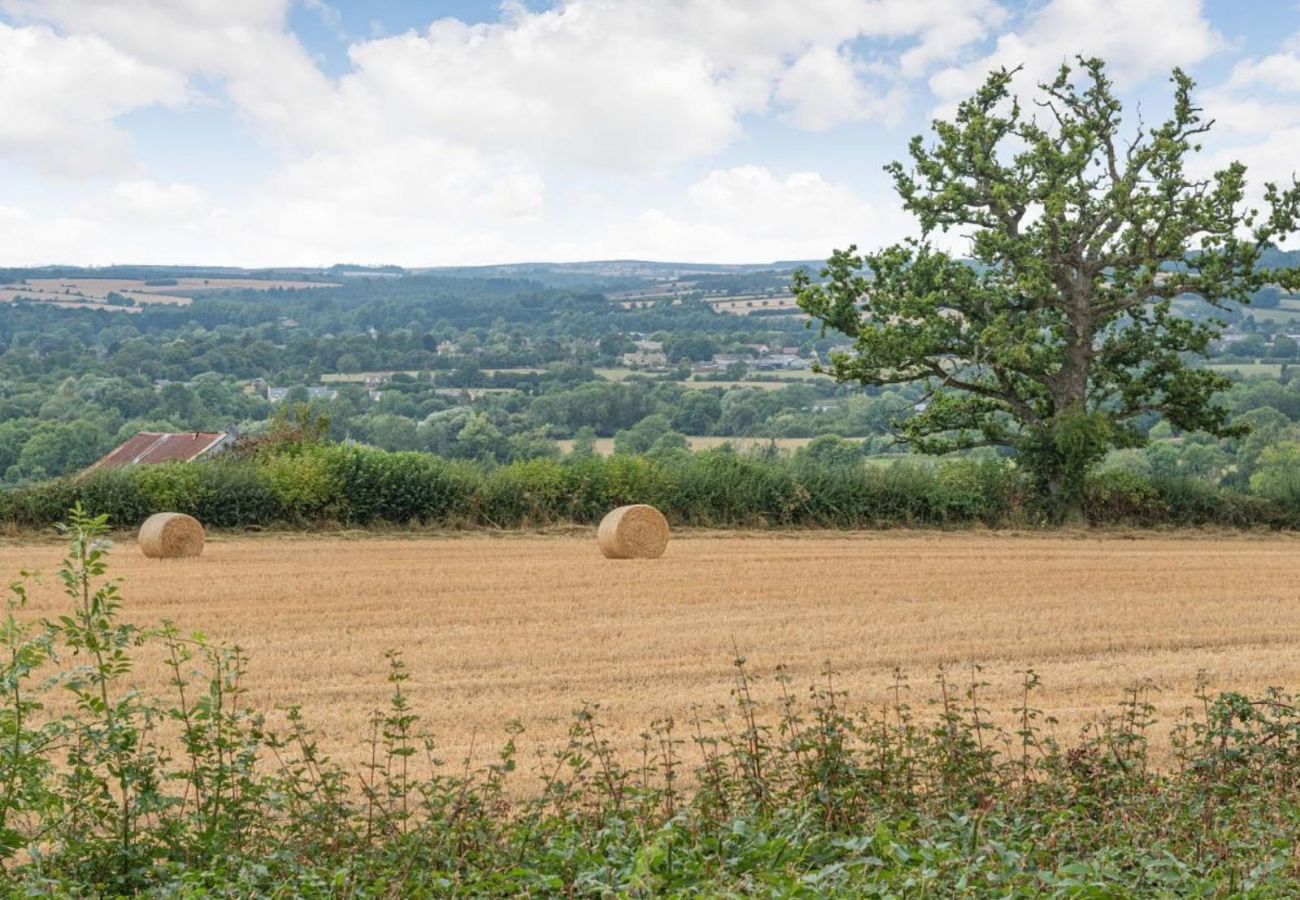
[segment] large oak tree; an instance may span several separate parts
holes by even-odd
[[[1190,307],[1225,309],[1271,283],[1292,285],[1295,273],[1262,267],[1261,252],[1295,230],[1300,209],[1300,187],[1265,185],[1262,209],[1246,204],[1246,167],[1236,162],[1203,179],[1190,176],[1186,167],[1211,125],[1193,101],[1193,82],[1175,69],[1173,114],[1159,126],[1123,125],[1119,100],[1100,60],[1080,59],[1076,70],[1064,65],[1027,114],[1011,89],[1015,71],[994,71],[976,94],[959,106],[953,121],[935,121],[932,142],[918,136],[910,142],[910,163],[887,166],[906,209],[918,219],[922,237],[860,256],[855,247],[834,251],[817,284],[803,271],[794,280],[799,303],[814,319],[855,339],[853,353],[835,355],[830,368],[836,378],[874,386],[924,380],[930,388],[922,410],[896,423],[902,439],[920,452],[939,453],[989,444],[1013,448],[1058,517],[1078,515],[1087,471],[1112,448],[1142,445],[1142,422],[1161,415],[1180,429],[1223,435],[1237,433],[1214,396],[1227,385],[1222,375],[1187,364],[1220,333],[1217,318],[1187,316]],[[961,259],[934,247],[931,236],[952,230],[970,237],[969,252]]]

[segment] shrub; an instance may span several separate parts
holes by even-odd
[[[317,451],[338,494],[340,507],[337,516],[340,520],[362,525],[383,521],[403,525],[418,522],[428,524],[453,522],[469,508],[470,485],[465,477],[467,470],[454,468],[444,460],[427,454],[412,452],[391,453],[352,446],[333,446]]]
[[[294,445],[294,452],[93,472],[79,479],[61,479],[0,492],[0,523],[26,528],[51,526],[69,504],[78,502],[124,527],[134,527],[155,511],[182,511],[213,527],[305,526],[316,523],[516,527],[572,523],[593,524],[614,507],[642,502],[660,508],[673,524],[713,527],[814,527],[847,528],[981,524],[992,527],[1041,523],[1027,479],[1014,463],[996,458],[822,464],[813,453],[778,458],[724,447],[693,454],[675,452],[638,456],[573,455],[562,460],[542,458],[501,465],[449,461],[421,452],[392,453],[356,445]],[[1084,514],[1091,524],[1300,527],[1300,504],[1287,490],[1259,495],[1233,492],[1198,479],[1147,475],[1124,467],[1098,471],[1086,484]],[[1268,486],[1286,481],[1282,461],[1272,460]]]
[[[192,514],[207,526],[227,528],[265,526],[285,521],[288,517],[263,470],[259,467],[230,460],[215,460],[210,462],[194,465],[201,470],[206,489],[202,492],[201,501]]]
[[[306,452],[268,456],[262,461],[258,469],[279,509],[281,517],[294,523],[308,523],[331,519],[345,518],[349,510],[345,495],[345,480],[347,473],[342,473],[323,447],[316,447]]]
[[[1084,503],[1084,516],[1090,524],[1118,524],[1151,525],[1163,521],[1168,511],[1156,489],[1148,479],[1130,471],[1116,469],[1098,473],[1088,480],[1085,490]]]
[[[937,493],[948,518],[958,521],[977,521],[990,525],[1004,524],[1023,509],[1025,487],[1018,478],[1016,469],[1007,461],[999,459],[960,459],[941,462],[935,473]]]
[[[156,506],[155,501],[158,491],[153,498],[146,488],[146,479],[140,477],[141,473],[131,469],[107,469],[91,472],[80,484],[80,501],[87,510],[96,515],[106,515],[112,521],[126,527],[136,527],[155,511],[163,511],[169,509],[165,504]],[[167,473],[160,473],[153,481],[163,481]],[[176,469],[174,465],[159,468]]]

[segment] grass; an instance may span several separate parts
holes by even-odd
[[[710,389],[755,388],[765,390],[778,390],[787,386],[789,382],[809,381],[828,377],[804,370],[805,371],[776,371],[760,373],[762,380],[723,381],[697,380],[694,376],[682,383],[683,387],[694,389]],[[654,377],[656,373],[646,373],[624,368],[597,368],[593,370],[598,377],[610,381],[622,381],[633,375],[641,374]]]
[[[1248,314],[1261,322],[1271,322],[1289,325],[1294,323],[1300,316],[1300,310],[1285,308],[1252,308],[1248,309]]]
[[[730,390],[735,389],[756,389],[768,391],[775,391],[783,389],[789,386],[789,381],[726,381],[698,380],[692,379],[681,383],[686,389],[699,389],[703,390],[714,389]]]
[[[338,287],[336,283],[228,278],[203,279],[199,278],[168,279],[177,283],[168,285],[150,285],[146,280],[99,278],[32,278],[19,283],[0,285],[0,303],[12,302],[19,298],[38,300],[57,307],[102,309],[110,311],[138,312],[140,307],[152,304],[189,305],[195,294],[219,290],[251,290],[296,289]],[[107,295],[113,291],[135,302],[134,306],[106,305]]]
[[[779,449],[788,450],[795,449],[805,446],[811,442],[812,438],[771,438],[704,436],[686,436],[691,449],[696,451],[710,449],[729,444],[738,450],[746,450],[756,447],[764,447],[773,441]],[[599,454],[608,456],[614,453],[614,438],[598,438],[595,442],[595,451]],[[568,453],[572,450],[575,442],[570,438],[556,441],[562,452]]]
[[[1262,363],[1254,361],[1245,361],[1241,362],[1220,362],[1206,365],[1205,367],[1219,372],[1235,372],[1244,377],[1263,375],[1276,378],[1280,375],[1282,365],[1278,363]]]
[[[829,661],[839,671],[838,684],[868,706],[885,700],[896,666],[923,682],[941,665],[983,664],[988,705],[1005,713],[1013,707],[1021,671],[1033,667],[1045,682],[1037,705],[1059,718],[1058,735],[1072,737],[1141,678],[1154,679],[1156,711],[1167,721],[1190,701],[1199,670],[1212,674],[1215,688],[1252,690],[1300,681],[1300,607],[1294,587],[1298,540],[1286,537],[995,536],[947,533],[816,536],[700,532],[676,536],[662,561],[611,562],[599,557],[593,535],[370,539],[215,537],[198,560],[146,561],[130,541],[115,550],[114,569],[129,585],[135,621],[174,620],[179,628],[237,643],[251,655],[250,696],[260,707],[299,705],[331,754],[348,754],[384,694],[385,649],[404,652],[418,709],[448,759],[495,749],[512,720],[526,727],[520,747],[553,746],[567,735],[571,713],[585,701],[601,701],[610,740],[623,753],[633,753],[646,723],[671,715],[685,722],[693,704],[725,701],[731,685],[730,657],[738,650],[764,675],[782,665],[799,686],[810,684]],[[0,547],[0,572],[53,571],[61,549],[51,543]],[[33,587],[31,611],[51,616],[62,602],[55,583]],[[138,676],[158,687],[167,675],[154,659]]]

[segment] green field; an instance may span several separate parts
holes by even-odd
[[[788,381],[692,381],[683,382],[682,386],[689,389],[718,389],[729,390],[737,388],[751,388],[770,391],[780,390],[791,385]]]
[[[1292,324],[1300,319],[1300,308],[1290,307],[1288,308],[1267,309],[1259,308],[1250,308],[1247,313],[1260,322],[1269,322],[1287,324]]]
[[[1220,362],[1206,365],[1205,368],[1226,374],[1237,373],[1244,377],[1248,377],[1261,375],[1273,377],[1279,377],[1283,365],[1276,363],[1264,363],[1253,361],[1243,361],[1241,362]]]
[[[751,437],[697,436],[688,436],[687,440],[691,449],[696,451],[715,448],[729,443],[738,450],[747,450],[773,443],[782,450],[793,450],[807,445],[813,439],[809,438],[773,438]],[[595,449],[598,454],[608,456],[614,452],[614,438],[598,438],[595,443]],[[572,452],[574,440],[565,439],[556,441],[563,453]]]
[[[768,371],[760,373],[755,373],[754,378],[765,380],[772,379],[786,381],[799,381],[823,379],[830,377],[807,370],[783,370],[781,371]]]

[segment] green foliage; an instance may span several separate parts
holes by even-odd
[[[817,436],[805,447],[798,451],[800,455],[805,456],[815,464],[825,466],[858,466],[863,464],[863,456],[860,443],[846,440],[836,434]]]
[[[1290,509],[1300,509],[1300,443],[1286,442],[1266,448],[1261,453],[1257,470],[1251,478],[1251,487],[1253,491]]]
[[[383,521],[404,525],[409,523],[446,524],[456,521],[464,509],[469,492],[460,471],[443,460],[424,454],[375,452],[353,447],[335,447],[323,452],[337,484],[341,486],[340,503],[342,520],[362,524]]]
[[[895,425],[915,450],[936,454],[988,444],[1015,448],[1058,518],[1080,513],[1087,474],[1111,447],[1137,447],[1143,440],[1140,422],[1161,415],[1179,429],[1232,437],[1243,433],[1215,397],[1230,384],[1223,375],[1186,364],[1193,355],[1205,355],[1221,323],[1181,314],[1173,304],[1198,301],[1212,313],[1225,310],[1273,283],[1292,284],[1295,270],[1272,270],[1263,263],[1264,252],[1296,230],[1300,189],[1265,184],[1265,210],[1245,207],[1245,167],[1235,162],[1201,181],[1185,171],[1209,125],[1192,99],[1192,81],[1175,69],[1173,112],[1154,128],[1123,129],[1120,104],[1100,59],[1080,59],[1081,79],[1066,65],[1052,82],[1040,84],[1039,117],[1025,115],[1011,87],[1015,72],[995,71],[975,95],[959,105],[953,121],[936,121],[933,146],[918,136],[910,144],[911,168],[897,162],[888,167],[904,206],[919,222],[923,238],[860,256],[854,247],[833,253],[817,284],[803,271],[794,278],[799,305],[822,324],[855,340],[853,352],[832,356],[831,372],[840,380],[880,386],[926,380],[930,391],[926,408]],[[930,243],[932,233],[954,229],[972,234],[972,260],[956,260]]]
[[[337,465],[331,467],[324,451],[315,448],[305,452],[267,457],[258,468],[285,519],[297,522],[325,521],[334,514],[337,501],[344,488]]]
[[[64,607],[42,621],[28,615],[25,583],[11,586],[0,631],[0,850],[6,892],[14,896],[540,896],[1057,897],[1292,896],[1300,871],[1293,847],[1300,817],[1300,700],[1274,688],[1254,697],[1196,689],[1196,703],[1171,727],[1172,764],[1153,766],[1149,744],[1157,726],[1145,686],[1139,685],[1079,737],[1059,742],[1034,699],[1042,683],[1034,671],[1021,672],[1012,730],[999,728],[984,705],[980,667],[938,671],[924,712],[913,710],[907,678],[897,673],[886,705],[855,708],[828,668],[804,695],[779,668],[769,685],[737,657],[730,704],[697,707],[689,722],[655,721],[644,731],[635,763],[615,752],[594,703],[575,711],[568,742],[530,759],[519,754],[517,729],[493,759],[444,765],[420,720],[401,655],[387,653],[389,700],[360,741],[368,761],[356,771],[324,756],[309,723],[293,708],[275,730],[245,696],[246,657],[201,636],[126,622],[121,587],[107,577],[106,520],[73,510],[67,530],[70,550],[57,575]],[[172,677],[158,697],[130,688],[137,653],[161,659]],[[52,693],[66,694],[70,711],[56,712]]]
[[[661,437],[646,454],[573,454],[562,459],[537,458],[501,465],[451,461],[420,452],[393,453],[352,445],[317,444],[284,454],[95,471],[78,479],[60,479],[0,492],[0,525],[21,528],[49,528],[74,502],[125,527],[135,527],[155,511],[181,511],[217,528],[338,525],[524,528],[574,523],[592,524],[617,505],[642,502],[657,506],[675,523],[707,527],[792,527],[841,528],[982,525],[990,527],[1033,526],[1052,522],[1036,499],[1035,482],[1013,462],[996,457],[959,457],[928,464],[912,461],[868,462],[855,444],[828,436],[790,457],[757,449],[744,454],[727,447],[691,454]],[[1082,488],[1083,519],[1092,524],[1219,525],[1234,527],[1300,527],[1300,500],[1285,486],[1296,479],[1295,443],[1263,450],[1250,495],[1186,474],[1182,467],[1110,467],[1090,477]]]
[[[614,436],[615,452],[619,454],[643,454],[655,447],[663,438],[674,436],[681,439],[680,446],[685,446],[685,438],[673,432],[669,417],[657,414],[646,417],[632,427],[618,432]]]

